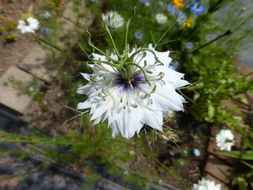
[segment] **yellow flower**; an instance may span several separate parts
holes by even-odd
[[[193,20],[192,18],[188,18],[183,24],[183,27],[187,27],[190,28],[192,26]]]
[[[172,0],[172,4],[178,9],[179,9],[184,7],[184,3],[183,0]]]

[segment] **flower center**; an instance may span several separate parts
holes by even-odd
[[[121,87],[125,90],[129,90],[134,88],[138,88],[141,83],[142,82],[144,78],[143,75],[142,75],[138,73],[134,73],[132,77],[129,79],[125,78],[120,75],[118,75],[114,81],[116,85],[120,86]]]

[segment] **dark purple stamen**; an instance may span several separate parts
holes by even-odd
[[[120,86],[125,90],[130,90],[132,87],[135,88],[139,87],[140,83],[142,82],[144,78],[143,75],[136,73],[131,77],[133,78],[129,79],[123,78],[123,77],[119,75],[115,80],[115,84]]]

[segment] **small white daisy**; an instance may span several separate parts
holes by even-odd
[[[90,109],[91,119],[95,124],[108,119],[108,124],[111,128],[113,137],[119,133],[126,138],[130,138],[140,131],[144,124],[148,125],[153,128],[162,131],[163,121],[163,116],[167,116],[172,111],[179,111],[183,110],[183,104],[185,100],[181,95],[176,92],[176,89],[189,84],[186,80],[183,80],[184,74],[174,71],[168,67],[172,59],[169,57],[170,51],[162,52],[155,51],[152,45],[147,48],[142,48],[134,49],[130,52],[126,52],[122,55],[117,55],[113,53],[108,56],[93,53],[93,64],[89,64],[93,71],[93,74],[82,74],[88,82],[85,86],[78,88],[77,93],[87,95],[87,100],[78,104],[77,109]]]
[[[25,20],[20,20],[19,19],[18,24],[17,28],[21,31],[22,34],[27,33],[34,33],[39,27],[39,22],[36,18],[30,17]]]
[[[221,185],[219,184],[215,184],[215,182],[213,181],[203,179],[199,181],[198,180],[198,184],[193,184],[192,190],[221,190]]]
[[[104,23],[105,24],[110,27],[116,29],[117,29],[123,26],[124,22],[124,20],[122,16],[115,11],[111,11],[107,13],[102,15],[102,19]]]
[[[161,13],[156,14],[156,17],[155,17],[158,24],[165,24],[166,23],[168,19],[166,15]]]
[[[234,142],[234,137],[233,133],[229,130],[221,130],[216,136],[216,143],[217,145],[220,149],[221,150],[231,151],[231,147],[233,146],[235,141]]]

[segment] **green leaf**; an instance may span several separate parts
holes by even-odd
[[[253,169],[253,165],[244,161],[241,162],[246,165],[250,168]]]
[[[209,104],[208,107],[208,115],[209,119],[212,119],[213,118],[215,113],[215,109],[213,105],[211,104]]]
[[[215,153],[230,157],[235,158],[241,159],[244,160],[253,160],[253,152],[252,150],[250,151],[238,151],[222,152],[217,152]]]
[[[235,178],[232,183],[232,185],[237,185],[239,188],[239,190],[247,190],[248,188],[247,187],[247,183],[245,179],[241,177],[237,177],[239,178]]]

